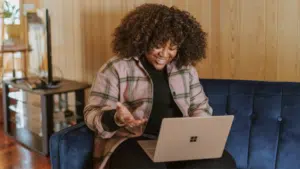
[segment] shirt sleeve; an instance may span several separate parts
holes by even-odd
[[[205,93],[201,84],[200,83],[198,74],[196,70],[193,66],[191,66],[190,73],[190,100],[189,115],[193,117],[198,116],[211,116],[213,112],[213,110],[209,104],[209,100]]]
[[[84,119],[87,126],[92,130],[98,133],[99,136],[103,138],[110,138],[117,132],[115,131],[116,127],[112,123],[113,112],[114,114],[116,108],[116,104],[119,99],[119,90],[118,86],[119,86],[118,74],[112,63],[108,62],[107,64],[103,65],[101,69],[98,72],[94,80],[92,85],[88,102],[84,109]]]
[[[104,111],[101,119],[101,122],[104,129],[105,130],[110,132],[118,130],[121,127],[119,126],[118,126],[114,119],[114,117],[116,112],[115,108],[114,110],[110,110]]]

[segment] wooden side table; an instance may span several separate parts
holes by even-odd
[[[76,120],[75,124],[79,122],[83,121],[83,111],[85,104],[84,91],[91,86],[89,84],[68,80],[62,80],[60,87],[55,89],[37,90],[31,90],[22,80],[18,81],[8,80],[3,82],[3,107],[4,129],[7,135],[13,138],[22,145],[43,155],[48,155],[49,151],[49,139],[54,131],[54,126],[53,119],[58,103],[53,99],[58,95],[69,93],[75,94],[74,116]]]

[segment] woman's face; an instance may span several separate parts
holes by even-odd
[[[164,67],[174,59],[176,55],[178,50],[176,45],[172,45],[170,41],[169,40],[166,44],[157,46],[155,47],[148,53],[146,55],[147,60],[156,68],[154,69],[160,70],[164,69]]]

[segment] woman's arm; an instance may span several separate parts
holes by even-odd
[[[101,69],[97,73],[92,85],[88,102],[84,110],[84,119],[87,125],[90,129],[96,131],[103,138],[109,138],[113,136],[118,128],[118,126],[114,123],[113,118],[118,100],[119,100],[119,85],[118,74],[112,63],[108,62],[107,64],[103,65]]]
[[[208,100],[208,98],[205,93],[202,86],[199,81],[199,77],[197,72],[195,68],[192,66],[191,65],[190,74],[190,101],[189,114],[191,117],[200,116],[211,116],[213,112],[213,110],[210,106]]]

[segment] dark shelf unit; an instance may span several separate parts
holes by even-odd
[[[49,140],[51,135],[55,132],[69,126],[83,121],[83,111],[85,104],[85,89],[89,88],[90,84],[67,80],[62,80],[59,88],[40,90],[42,89],[34,90],[30,89],[28,85],[22,80],[7,80],[3,82],[3,105],[4,129],[6,134],[22,145],[45,156],[49,155]],[[57,99],[59,95],[72,95],[73,100],[69,100],[74,104],[68,104],[65,100]],[[74,114],[66,119],[63,112],[70,109]],[[61,105],[65,107],[62,109]]]

